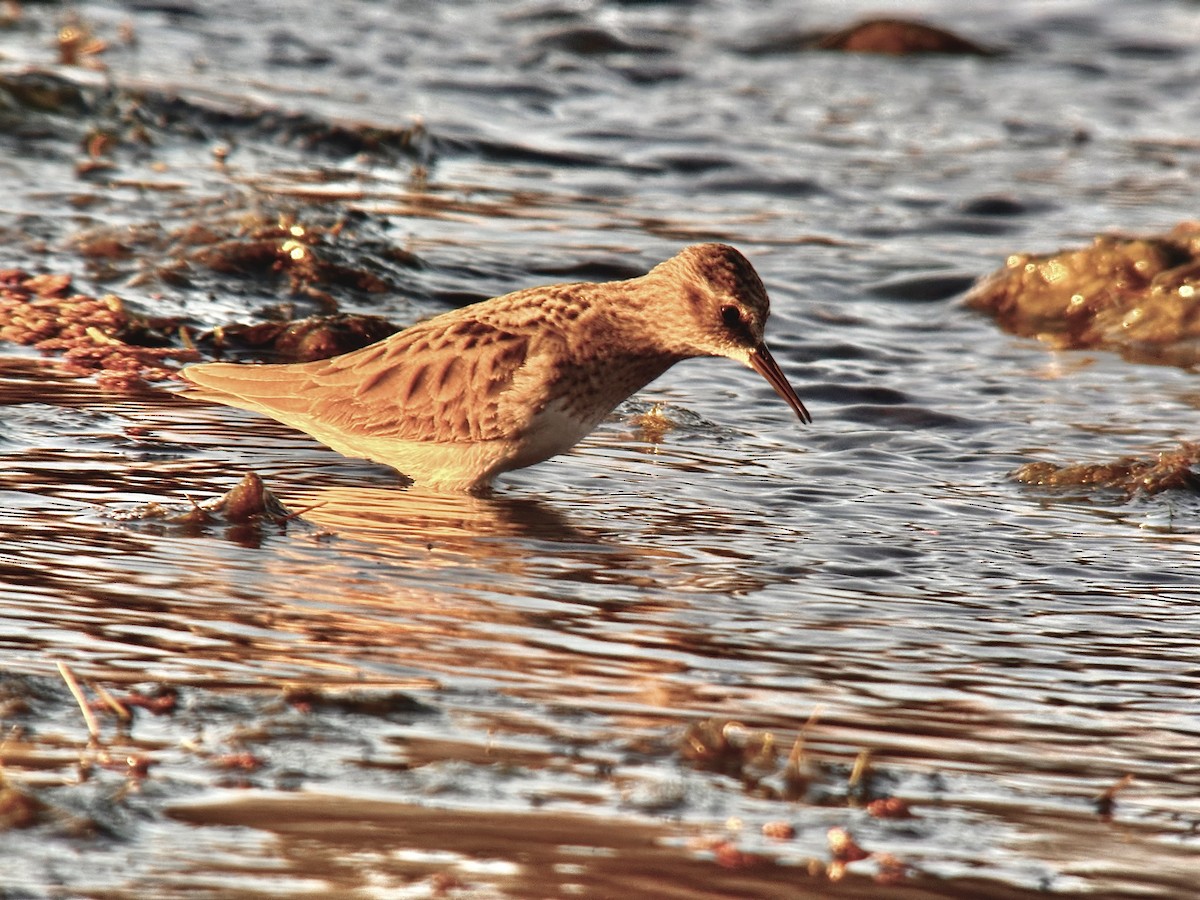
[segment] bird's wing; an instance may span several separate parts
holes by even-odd
[[[409,441],[469,442],[490,440],[512,434],[537,411],[538,398],[524,398],[519,404],[505,394],[529,359],[534,338],[527,329],[510,328],[477,317],[450,313],[413,327],[360,350],[312,363],[258,366],[216,363],[185,368],[183,375],[200,389],[192,395],[261,412],[320,437],[319,431]]]

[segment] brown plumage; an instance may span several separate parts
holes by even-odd
[[[390,464],[421,486],[452,490],[480,490],[497,474],[536,463],[571,448],[619,404],[680,360],[700,356],[726,356],[758,370],[804,422],[810,417],[762,342],[770,301],[752,265],[734,248],[719,244],[694,245],[639,277],[619,282],[561,284],[522,290],[445,313],[357,351],[315,362],[277,365],[204,364],[185,368],[184,377],[198,388],[189,395],[259,412],[306,432],[341,453]]]

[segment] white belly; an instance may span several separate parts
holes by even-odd
[[[422,487],[449,490],[473,491],[486,488],[495,475],[537,463],[568,450],[593,430],[599,420],[588,422],[568,413],[561,403],[553,402],[533,419],[519,437],[475,442],[415,442],[368,436],[322,436],[320,440],[344,455],[370,459],[392,466]]]
[[[567,411],[562,402],[555,400],[535,416],[520,439],[513,442],[513,457],[510,463],[497,471],[506,471],[531,465],[567,451],[594,430],[600,419],[585,421]]]

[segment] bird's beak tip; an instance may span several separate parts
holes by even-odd
[[[811,425],[812,417],[788,381],[764,343],[761,343],[749,353],[750,366],[766,379],[779,396],[793,409],[802,423]]]

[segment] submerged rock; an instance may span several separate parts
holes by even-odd
[[[864,20],[838,32],[827,35],[816,43],[816,49],[850,52],[896,55],[925,54],[940,54],[990,56],[996,55],[996,51],[946,30],[915,21],[889,18]]]
[[[1044,255],[1012,254],[1004,268],[982,279],[966,296],[967,305],[991,313],[1004,328],[1019,335],[1039,338],[1058,349],[1112,349],[1133,360],[1183,366],[1200,364],[1200,222],[1181,223],[1166,235],[1155,237],[1099,236],[1090,247]]]
[[[914,20],[894,18],[874,18],[864,20],[837,31],[800,30],[787,26],[756,34],[735,43],[736,49],[743,54],[757,56],[818,50],[895,55],[933,54],[988,56],[998,55],[998,51],[957,35],[949,31]]]

